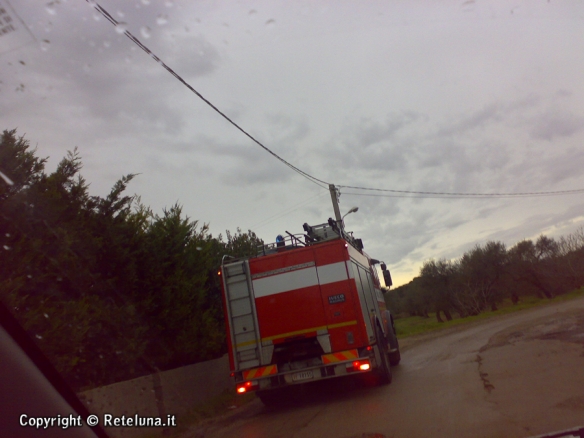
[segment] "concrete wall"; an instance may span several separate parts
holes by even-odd
[[[195,406],[209,399],[218,395],[227,388],[233,388],[233,382],[230,376],[228,356],[226,355],[221,358],[155,374],[98,388],[78,394],[80,398],[85,402],[90,412],[98,415],[101,421],[103,414],[111,414],[116,417],[124,416],[133,417],[136,413],[141,416],[164,417],[168,414],[179,416]],[[126,427],[109,427],[105,430],[113,437],[127,438],[156,433],[157,429]]]

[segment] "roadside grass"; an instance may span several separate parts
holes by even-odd
[[[516,305],[512,304],[511,300],[506,300],[497,306],[500,308],[496,311],[486,311],[478,315],[463,318],[455,317],[452,321],[438,322],[435,313],[429,313],[429,318],[415,316],[395,319],[395,324],[396,332],[399,338],[403,338],[428,332],[444,329],[448,327],[456,326],[470,323],[475,321],[487,319],[539,306],[561,302],[584,296],[584,287],[572,292],[555,297],[551,299],[532,297],[522,297],[520,302]]]

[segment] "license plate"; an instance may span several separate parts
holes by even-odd
[[[313,371],[311,370],[309,371],[305,371],[293,374],[292,376],[292,380],[294,381],[298,381],[312,379],[313,377]]]

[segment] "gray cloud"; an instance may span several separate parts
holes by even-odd
[[[367,118],[361,119],[357,125],[355,130],[352,134],[354,143],[353,146],[367,148],[380,143],[384,143],[389,140],[395,137],[400,130],[420,119],[420,115],[411,111],[407,111],[400,114],[388,116],[384,122],[380,122]]]
[[[464,117],[460,120],[445,126],[439,128],[435,135],[439,137],[447,137],[464,133],[475,129],[484,127],[488,123],[500,121],[503,113],[503,109],[498,103],[492,103],[468,116]]]
[[[432,134],[432,137],[459,137],[464,134],[480,129],[486,128],[490,124],[510,123],[515,116],[529,109],[537,106],[541,99],[535,95],[529,95],[523,98],[506,102],[502,101],[492,102],[486,105],[482,108],[468,114],[461,114],[458,120],[451,121],[438,128],[436,132]]]
[[[174,104],[173,92],[177,89],[176,80],[158,64],[123,35],[116,32],[115,28],[87,5],[81,4],[76,7],[55,3],[53,15],[47,14],[33,3],[18,5],[36,12],[29,20],[40,25],[32,28],[38,39],[49,41],[44,56],[36,57],[34,62],[25,62],[18,80],[25,84],[27,92],[55,100],[54,117],[70,113],[70,117],[83,117],[92,121],[85,129],[91,138],[119,135],[133,125],[137,131],[156,131],[177,132],[184,124],[185,115]],[[115,9],[106,4],[112,14],[120,20],[127,20],[133,33],[169,64],[190,79],[208,74],[217,69],[220,61],[218,50],[201,36],[195,36],[182,32],[165,46],[161,42],[162,38],[151,39],[143,37],[139,28],[152,16],[152,11],[130,7],[122,9],[124,18],[119,17]],[[70,33],[53,31],[43,34],[49,23],[52,29],[68,26],[77,37],[72,38]],[[153,27],[152,34],[170,31],[170,24],[167,29]],[[161,16],[165,9],[162,5],[154,6]],[[5,96],[4,102],[9,105],[11,96]],[[43,84],[50,84],[50,88],[45,88]],[[180,47],[189,47],[186,52]]]
[[[584,215],[584,204],[578,204],[566,208],[559,212],[547,212],[531,216],[526,218],[516,226],[502,229],[492,233],[485,238],[484,241],[491,240],[498,240],[507,242],[510,247],[523,239],[538,235],[543,230],[554,226],[560,232],[550,237],[558,237],[564,233],[573,231],[573,220]]]
[[[531,120],[533,127],[530,133],[532,138],[537,139],[546,140],[550,142],[553,140],[564,137],[569,137],[580,131],[584,128],[584,117],[578,116],[569,112],[560,110],[550,110],[545,113],[540,115]]]
[[[405,132],[409,129],[413,129],[424,117],[420,114],[409,111],[389,115],[382,121],[366,118],[348,123],[342,130],[340,134],[329,141],[327,146],[320,154],[326,154],[327,160],[334,162],[336,166],[350,170],[352,174],[359,170],[365,170],[369,172],[385,172],[398,170],[402,173],[407,169],[410,152],[410,144],[411,140]]]
[[[239,140],[231,142],[219,141],[214,138],[206,136],[198,136],[192,144],[183,142],[172,147],[177,150],[189,153],[195,150],[208,156],[221,158],[221,165],[217,167],[225,182],[234,185],[268,183],[280,183],[290,180],[296,173],[276,158],[268,155],[262,148],[251,140]],[[308,123],[305,118],[281,114],[266,115],[266,128],[261,132],[250,132],[255,138],[275,153],[293,165],[305,161],[301,168],[310,173],[316,173],[303,157],[303,151],[296,147],[297,143],[306,137],[310,130]]]
[[[226,7],[214,2],[157,2],[99,0],[101,4],[193,86],[277,154],[315,176],[339,184],[405,190],[473,192],[498,192],[556,190],[581,186],[582,91],[576,48],[583,44],[574,21],[560,4],[545,4],[546,13],[556,11],[555,19],[508,21],[503,13],[473,17],[472,25],[457,9],[435,6],[423,9],[390,3],[359,8],[328,8],[319,13],[302,14],[303,6],[256,6],[255,22],[244,3]],[[260,223],[267,236],[275,235],[290,225],[323,221],[332,214],[327,191],[317,202],[301,204],[320,189],[307,182],[225,122],[103,18],[97,21],[87,2],[55,2],[51,14],[33,0],[13,2],[42,44],[1,55],[0,113],[5,128],[17,127],[39,146],[39,155],[62,157],[65,150],[79,144],[93,190],[109,191],[112,182],[126,172],[142,172],[133,184],[156,211],[176,198],[185,203],[185,211],[222,229]],[[536,233],[557,223],[576,221],[580,210],[565,213],[579,198],[539,199],[541,204],[511,200],[462,201],[351,196],[344,192],[340,204],[344,212],[356,204],[361,209],[347,221],[371,254],[410,273],[422,260],[448,253],[457,256],[480,239],[498,236],[511,244],[525,233]],[[267,223],[267,218],[297,204],[303,207]],[[517,26],[527,33],[518,46]]]

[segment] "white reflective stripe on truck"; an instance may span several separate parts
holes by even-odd
[[[322,285],[332,283],[339,281],[348,280],[346,262],[344,261],[339,262],[317,267],[319,282]]]
[[[258,279],[252,281],[255,298],[258,298],[272,295],[313,286],[318,285],[318,279],[315,268],[312,267]]]
[[[343,261],[322,266],[305,268],[261,278],[257,278],[252,281],[253,285],[254,294],[256,298],[268,296],[290,291],[314,286],[327,284],[348,279],[345,262]]]

